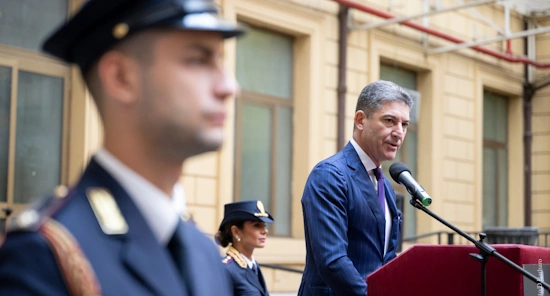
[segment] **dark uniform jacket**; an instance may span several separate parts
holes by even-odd
[[[184,222],[181,227],[184,238],[183,254],[187,276],[182,276],[167,248],[159,244],[137,207],[128,195],[112,176],[93,159],[78,184],[65,197],[52,199],[48,202],[43,201],[38,209],[29,209],[20,216],[25,219],[14,220],[15,229],[8,233],[5,241],[0,250],[0,295],[65,295],[69,294],[59,263],[45,237],[45,225],[53,220],[65,227],[74,238],[90,266],[103,295],[174,295],[205,296],[232,295],[229,276],[220,261],[220,256],[214,244],[190,222]],[[77,271],[86,267],[86,262],[76,262]],[[98,198],[94,207],[93,196]]]
[[[258,275],[251,269],[248,266],[245,260],[239,252],[234,247],[230,247],[227,251],[227,256],[222,261],[229,272],[233,283],[234,291],[234,296],[267,296],[269,295],[263,275],[258,264],[257,263]]]

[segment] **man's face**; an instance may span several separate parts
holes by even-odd
[[[409,121],[409,106],[402,102],[388,102],[383,105],[381,109],[373,113],[371,117],[367,118],[365,114],[361,111],[357,111],[355,121],[358,136],[356,140],[360,146],[378,167],[384,161],[394,159],[398,150],[402,144],[405,137]]]
[[[222,59],[223,39],[219,33],[207,32],[179,31],[175,30],[161,33],[152,47],[153,52],[152,63],[147,67],[143,67],[144,71],[141,82],[140,129],[145,132],[145,136],[161,151],[182,160],[190,156],[217,149],[222,144],[223,136],[223,126],[226,116],[225,100],[236,93],[237,86],[236,81],[225,72]]]

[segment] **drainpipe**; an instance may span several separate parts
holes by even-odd
[[[523,86],[523,104],[524,126],[524,134],[523,138],[524,142],[524,199],[525,202],[524,207],[524,222],[525,226],[532,226],[532,188],[531,184],[532,172],[531,160],[532,140],[533,137],[532,132],[532,99],[535,93],[534,87],[528,82],[527,77]],[[525,65],[525,69],[529,66]]]
[[[346,95],[347,91],[346,80],[347,50],[348,26],[347,21],[348,23],[349,8],[344,5],[340,5],[340,10],[338,15],[339,25],[339,38],[338,67],[337,108],[337,151],[338,151],[344,148],[346,142],[345,135],[345,122],[346,100]]]
[[[531,156],[532,148],[532,99],[536,91],[530,80],[529,67],[528,63],[524,65],[523,103],[524,131],[523,141],[524,147],[524,226],[531,226],[532,224],[532,166]],[[526,56],[529,56],[529,37],[524,37],[524,52]],[[528,21],[524,21],[524,28],[529,28]]]

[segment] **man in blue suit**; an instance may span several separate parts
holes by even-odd
[[[223,39],[242,34],[241,28],[219,19],[213,0],[91,0],[86,2],[80,11],[46,40],[43,47],[46,52],[64,61],[78,65],[97,106],[104,125],[103,147],[94,156],[77,185],[71,190],[61,187],[56,190],[55,196],[40,201],[12,221],[11,228],[0,250],[0,295],[176,295],[197,296],[232,295],[232,287],[215,245],[192,224],[180,216],[184,207],[182,189],[177,185],[184,160],[191,156],[216,149],[222,144],[226,99],[236,93],[236,82],[223,70]]]
[[[401,214],[396,207],[395,194],[389,181],[385,179],[380,169],[381,163],[395,158],[397,151],[403,142],[409,122],[409,112],[412,105],[412,99],[406,92],[394,83],[386,81],[378,81],[365,86],[358,99],[354,121],[353,139],[338,153],[322,161],[314,167],[306,183],[302,199],[305,231],[306,251],[306,264],[298,295],[309,296],[337,295],[342,296],[364,296],[367,292],[366,276],[395,257],[401,229]]]

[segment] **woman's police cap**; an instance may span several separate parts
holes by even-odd
[[[83,6],[70,20],[55,31],[43,44],[44,51],[67,62],[78,64],[84,73],[99,57],[117,42],[134,33],[142,30],[154,28],[174,28],[186,30],[195,30],[220,32],[224,38],[238,36],[244,32],[242,28],[230,22],[220,19],[213,0],[89,0]]]
[[[220,225],[219,230],[222,230],[225,225],[231,222],[244,221],[261,221],[267,223],[272,223],[274,220],[272,216],[265,211],[262,201],[252,200],[242,201],[226,204],[224,208],[224,218]]]

